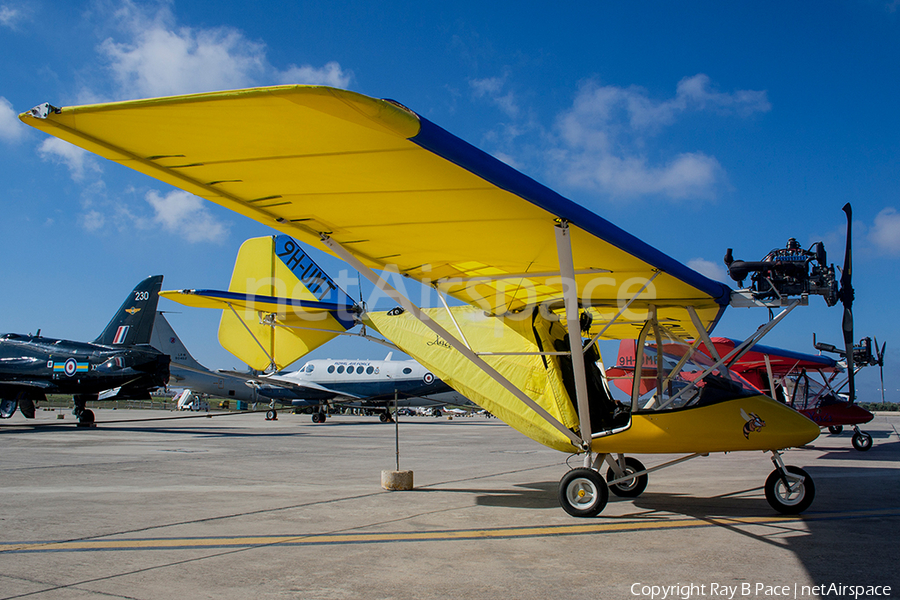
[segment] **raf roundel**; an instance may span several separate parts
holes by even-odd
[[[77,370],[77,363],[74,358],[70,358],[65,361],[64,368],[64,373],[69,377],[73,377]]]
[[[423,379],[426,384],[429,384],[433,383],[435,378],[433,374],[429,372],[428,372],[424,375]]]

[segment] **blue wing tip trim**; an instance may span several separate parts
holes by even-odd
[[[589,210],[577,204],[508,165],[441,128],[420,115],[421,128],[419,134],[410,140],[427,150],[479,176],[500,188],[509,191],[611,244],[643,260],[652,266],[686,283],[711,296],[719,305],[726,306],[730,303],[731,289],[726,284],[710,279],[679,262]]]

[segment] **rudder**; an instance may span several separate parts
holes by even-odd
[[[149,277],[138,284],[129,294],[115,315],[94,343],[104,345],[128,346],[149,344],[155,319],[159,295],[163,279],[162,275]]]

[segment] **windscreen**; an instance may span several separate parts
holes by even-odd
[[[712,403],[737,397],[756,395],[760,393],[742,378],[728,370],[724,365],[715,366],[715,362],[705,354],[697,351],[701,342],[690,343],[663,326],[649,323],[640,350],[640,383],[638,403],[639,410],[669,410]]]

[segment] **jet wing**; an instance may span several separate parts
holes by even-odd
[[[46,390],[55,387],[51,381],[47,380],[16,380],[12,381],[5,381],[0,384],[0,389],[7,388],[24,388]]]
[[[568,222],[578,291],[584,305],[593,306],[595,332],[653,277],[652,284],[629,306],[630,314],[605,331],[604,338],[633,339],[654,305],[659,321],[687,337],[697,330],[684,307],[694,308],[704,329],[710,329],[730,300],[730,288],[695,272],[595,214],[456,137],[398,103],[331,88],[314,86],[282,86],[62,108],[43,105],[19,116],[23,122],[114,161],[226,207],[327,251],[323,235],[340,244],[366,265],[378,269],[393,267],[405,276],[440,287],[444,291],[491,314],[509,314],[563,296],[553,224]]]
[[[282,379],[277,379],[270,376],[260,376],[249,374],[224,370],[220,370],[219,372],[230,375],[242,377],[249,381],[261,384],[277,386],[295,391],[299,393],[310,390],[331,394],[356,400],[364,398],[343,392],[339,392],[313,382],[295,381],[290,381]]]

